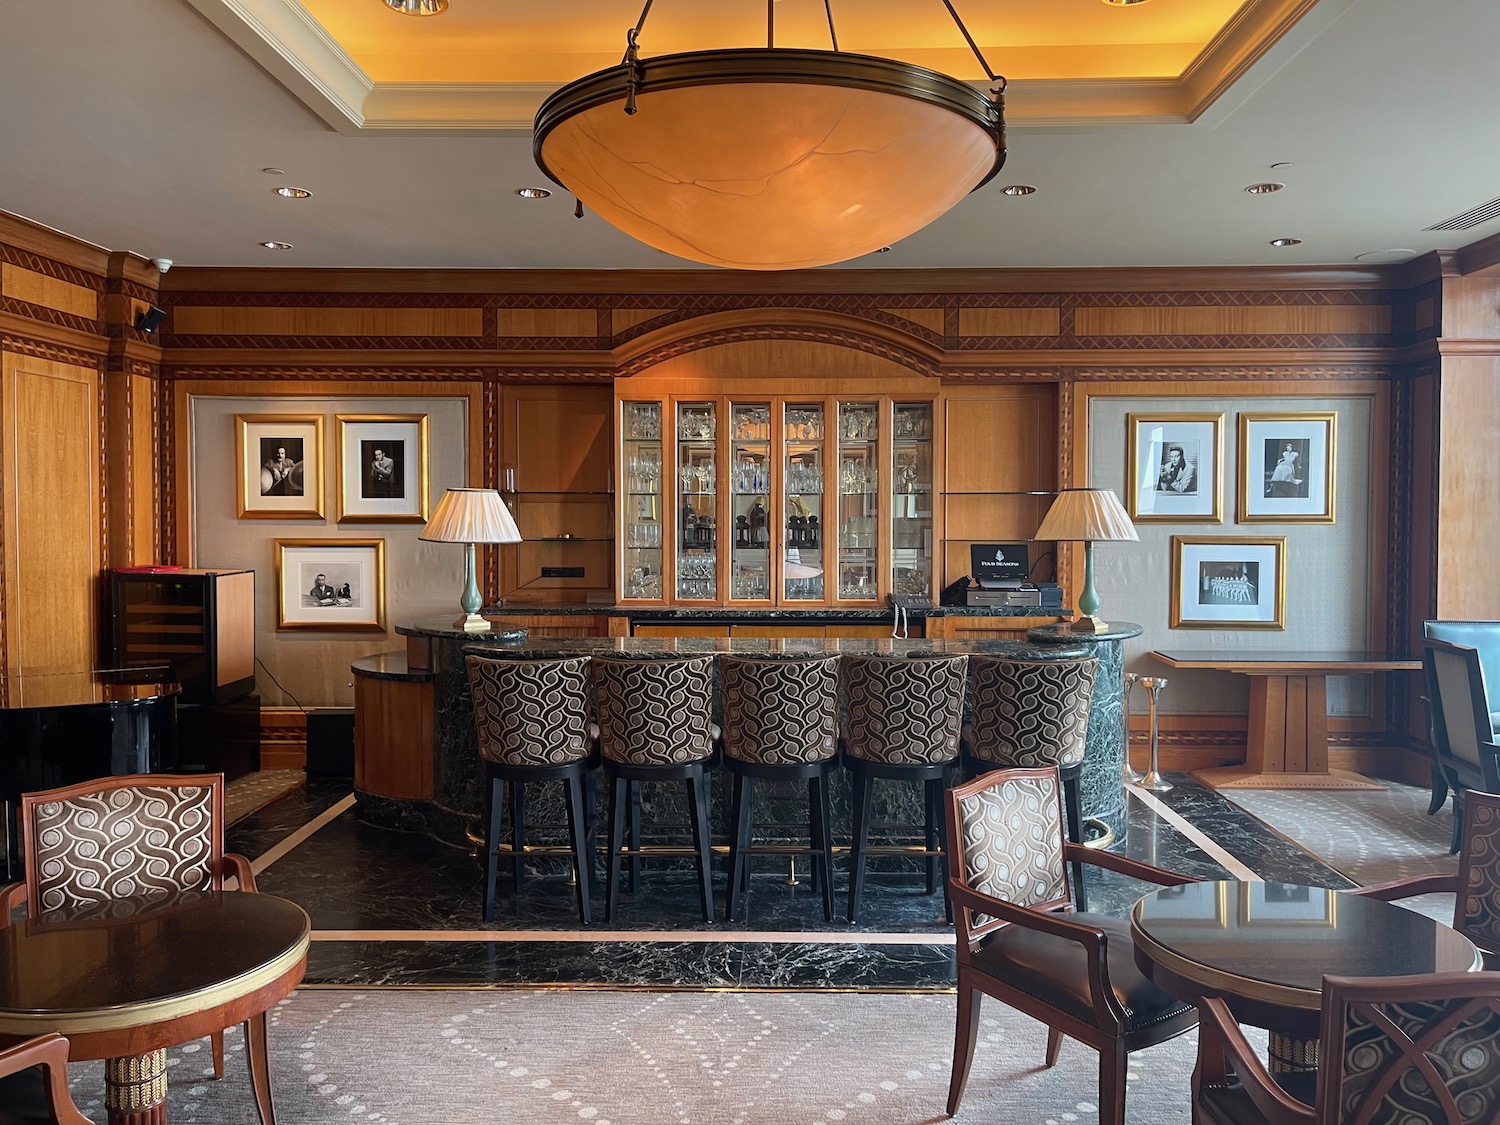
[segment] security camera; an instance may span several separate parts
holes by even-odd
[[[166,258],[155,258],[151,260],[153,265],[157,268],[160,273],[164,274],[169,271],[173,264],[173,260]]]

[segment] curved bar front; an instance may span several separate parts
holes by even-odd
[[[356,786],[361,816],[373,823],[424,831],[455,844],[468,843],[485,807],[484,775],[478,753],[463,653],[491,651],[519,658],[545,658],[586,653],[647,657],[662,654],[748,654],[796,656],[829,652],[916,655],[946,653],[983,653],[1030,659],[1064,659],[1095,654],[1097,645],[1049,639],[1039,642],[1008,640],[761,638],[687,637],[520,637],[516,634],[523,626],[498,621],[492,633],[467,633],[454,627],[450,616],[399,625],[397,632],[419,641],[408,651],[427,652],[426,667],[414,667],[398,652],[363,658],[352,666],[358,688],[431,686],[429,751],[423,750],[420,736],[404,738],[399,747],[375,747],[381,740],[361,731],[361,723],[379,720],[372,705],[364,715],[356,694]],[[429,785],[406,792],[374,792],[360,784],[360,776],[399,773],[365,759],[376,753],[430,754]],[[1103,729],[1120,734],[1119,667],[1114,668],[1112,692],[1096,693],[1087,751],[1095,753],[1094,716],[1104,705]],[[1114,762],[1114,794],[1084,790],[1084,814],[1104,817],[1123,804],[1119,764],[1123,750],[1116,747],[1110,756]],[[847,781],[839,780],[833,790],[835,827],[847,838],[850,805]],[[806,818],[805,805],[800,795],[771,810],[766,823],[795,823]],[[552,809],[552,793],[539,793],[535,821],[562,821],[562,808]],[[921,823],[919,789],[911,795],[912,808],[891,807],[891,820]],[[724,794],[716,792],[714,824],[725,824],[720,806]],[[424,772],[416,762],[404,773],[417,778]],[[1117,832],[1123,830],[1122,818],[1108,820]]]

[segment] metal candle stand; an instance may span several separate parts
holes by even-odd
[[[1149,769],[1140,782],[1141,787],[1156,792],[1164,792],[1172,789],[1173,785],[1163,779],[1158,768],[1159,736],[1159,722],[1158,699],[1160,691],[1167,686],[1167,679],[1158,677],[1142,677],[1139,682],[1149,693],[1150,753]]]

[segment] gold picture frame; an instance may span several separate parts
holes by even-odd
[[[1129,516],[1138,523],[1223,523],[1224,413],[1216,412],[1174,414],[1136,413],[1127,414],[1125,497]]]
[[[1172,536],[1170,628],[1241,629],[1285,629],[1286,537]]]
[[[425,414],[394,414],[348,415],[336,415],[338,522],[395,522],[424,523],[428,519],[429,443],[428,438],[429,416]]]
[[[1238,521],[1242,523],[1335,523],[1337,444],[1337,413],[1329,411],[1289,412],[1240,413],[1238,417],[1239,477]]]
[[[235,415],[237,519],[324,519],[323,456],[323,415],[264,414],[266,415]]]
[[[385,632],[385,539],[324,538],[320,539],[275,539],[274,544],[278,615],[277,630],[310,630],[334,632]]]

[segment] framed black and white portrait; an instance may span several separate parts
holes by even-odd
[[[376,631],[385,630],[384,539],[279,539],[275,541],[279,630]]]
[[[1173,536],[1170,628],[1208,628],[1285,629],[1286,542],[1284,537],[1250,538],[1226,536],[1200,537]]]
[[[1222,522],[1223,413],[1164,415],[1131,414],[1127,416],[1127,500],[1129,515],[1139,522]]]
[[[339,521],[390,522],[424,522],[428,516],[428,415],[337,415],[339,450]]]
[[[238,518],[268,518],[273,519],[324,518],[322,473],[323,419],[321,415],[235,415]]]
[[[1332,412],[1294,412],[1290,413],[1240,413],[1239,418],[1239,522],[1269,522],[1333,523],[1335,519],[1336,467],[1336,414]]]

